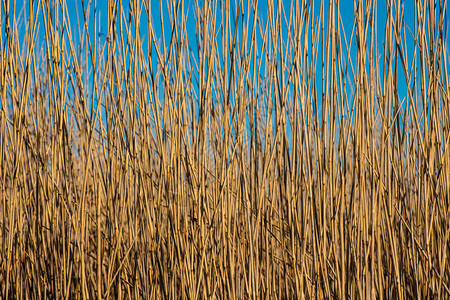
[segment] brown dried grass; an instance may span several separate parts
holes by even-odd
[[[0,298],[184,298],[314,298],[450,298],[449,238],[450,142],[447,1],[415,1],[414,24],[404,24],[403,1],[387,1],[387,12],[377,11],[377,1],[354,2],[353,32],[344,32],[339,1],[322,2],[318,12],[308,0],[288,8],[270,0],[267,17],[256,19],[258,3],[238,0],[233,16],[230,1],[205,1],[190,7],[183,0],[159,5],[166,18],[152,21],[168,25],[173,30],[156,37],[153,23],[142,16],[153,16],[149,1],[132,1],[128,9],[119,1],[110,1],[108,16],[110,26],[101,38],[97,21],[96,2],[84,5],[76,29],[69,20],[66,1],[36,1],[18,16],[12,2],[4,0],[0,62],[1,109],[0,114],[1,203],[0,212]],[[198,44],[188,38],[187,8],[197,16]],[[376,31],[379,13],[387,13],[386,30],[381,35]],[[398,98],[402,77],[407,83],[405,99]],[[145,41],[136,29],[138,23],[151,33]],[[80,33],[80,44],[74,44],[73,34]],[[148,56],[143,51],[143,42],[152,49]],[[383,48],[379,47],[380,36],[384,37]]]

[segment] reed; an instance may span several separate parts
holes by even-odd
[[[0,298],[65,298],[224,299],[357,298],[398,299],[450,297],[450,162],[449,41],[447,0],[386,1],[385,11],[377,0],[355,1],[352,6],[339,0],[314,2],[303,0],[288,6],[283,1],[159,1],[159,10],[147,0],[108,1],[107,28],[102,28],[97,0],[81,2],[76,13],[68,10],[67,1],[33,1],[22,9],[16,1],[3,0],[0,41],[0,200]],[[414,20],[406,23],[405,8],[414,4]],[[352,20],[343,20],[344,10],[353,10]],[[268,4],[267,13],[260,8]]]

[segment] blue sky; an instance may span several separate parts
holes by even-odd
[[[111,1],[104,0],[100,1],[67,1],[68,14],[70,21],[75,46],[83,32],[83,2],[86,11],[90,11],[89,20],[89,31],[91,35],[95,34],[99,40],[104,42],[108,28],[108,6]],[[162,35],[160,5],[160,1],[150,1],[151,17],[155,35],[160,44],[169,45],[171,30],[168,13],[167,2],[163,0],[162,5],[165,35],[163,40]],[[184,8],[189,41],[192,47],[194,57],[198,58],[196,46],[197,41],[195,7],[197,0],[185,0]],[[378,49],[381,71],[384,72],[382,63],[383,59],[382,55],[387,12],[385,1],[377,1]],[[349,40],[352,29],[355,11],[353,1],[340,1],[340,12],[342,16],[344,30]],[[414,33],[414,7],[411,1],[404,1],[404,22]],[[141,26],[140,34],[143,41],[143,52],[148,54],[148,46],[147,15],[144,8],[141,15]],[[10,2],[10,4],[16,3],[15,16],[24,16],[27,21],[31,1],[19,1]],[[263,24],[267,17],[267,1],[258,1],[258,16]],[[414,45],[412,34],[406,34],[409,64],[411,62]],[[401,102],[406,96],[406,81],[400,76],[399,87],[399,98]],[[38,46],[44,47],[45,36],[44,29],[40,26],[38,36]],[[119,5],[123,7],[125,15],[129,14],[129,0],[123,0]],[[230,12],[232,20],[237,10],[237,1],[231,0],[232,9]],[[314,16],[319,15],[320,1],[314,1]],[[248,1],[244,0],[244,15],[254,13],[247,9]],[[319,55],[317,77],[321,76],[321,59]],[[4,31],[5,18],[2,12],[2,29],[1,33],[4,41]],[[318,91],[317,95],[320,100],[321,82],[316,80]],[[282,1],[287,11],[291,6],[291,1]],[[356,58],[356,47],[353,43],[351,57]],[[325,19],[328,14],[328,1],[325,1]],[[97,20],[94,20],[94,8],[96,4]],[[282,25],[283,29],[283,36],[287,36],[286,27]],[[154,54],[152,64],[157,65],[156,56]],[[37,19],[42,23],[42,11]],[[94,21],[97,21],[97,30],[94,31]],[[18,24],[24,33],[24,24]],[[274,0],[273,6],[277,6],[277,0]],[[34,6],[38,6],[38,1],[34,1]],[[59,3],[51,0],[52,4]],[[204,2],[199,1],[201,6]]]
[[[97,1],[87,1],[76,0],[74,1],[67,1],[67,6],[75,45],[81,35],[83,26],[78,26],[83,24],[83,2],[86,9],[90,6],[89,30],[91,34],[94,32],[94,6],[97,5],[97,33],[99,38],[104,38],[108,28],[108,5],[110,1],[105,0]],[[152,0],[151,5],[152,23],[154,27],[155,33],[161,43],[165,42],[166,46],[169,43],[171,30],[166,0],[162,1],[162,8],[165,27],[165,41],[163,41],[161,36],[160,5],[159,1]],[[184,3],[189,40],[191,44],[195,45],[196,39],[196,26],[195,5],[198,0],[186,0]],[[351,33],[354,17],[354,6],[353,1],[340,1],[340,11],[347,36]],[[382,50],[382,46],[384,35],[384,27],[386,23],[386,1],[378,1],[378,40],[379,50]],[[414,7],[412,1],[404,1],[404,16],[405,22],[413,32],[414,16]],[[141,36],[144,42],[144,53],[148,52],[146,45],[148,41],[147,18],[144,8],[141,15]],[[29,6],[32,1],[20,1],[14,1],[16,4],[16,15],[23,15],[23,8],[25,7],[27,17],[29,14]],[[267,17],[267,1],[259,1],[258,8],[258,15],[263,23]],[[232,19],[237,10],[236,1],[231,0],[230,3],[234,9],[230,12]],[[123,0],[121,4],[126,14],[129,9],[129,0]],[[315,1],[314,4],[315,15],[318,15],[320,8],[320,1]],[[289,10],[292,2],[284,0],[283,3],[286,10]],[[243,1],[245,13],[253,13],[247,11],[248,0]],[[328,1],[325,1],[324,11],[326,16],[328,13]],[[40,27],[41,43],[44,39],[44,29]],[[408,43],[413,43],[412,35],[406,36]],[[2,12],[2,25],[4,25],[4,15]],[[273,6],[277,6],[277,0],[274,0]],[[53,0],[51,2],[53,4],[58,3]],[[196,48],[192,47],[195,54]],[[36,8],[38,1],[35,1]],[[4,29],[1,34],[4,36]],[[199,1],[201,6],[203,1]]]

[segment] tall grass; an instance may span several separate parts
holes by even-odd
[[[36,0],[22,10],[16,1],[3,0],[0,42],[0,188],[0,298],[146,298],[223,298],[343,298],[450,298],[450,160],[449,43],[447,1],[386,1],[386,10],[380,10],[378,1],[355,1],[352,6],[339,0],[314,3],[303,1],[288,7],[280,1],[269,0],[267,12],[260,10],[265,1],[159,1],[159,12],[147,1],[109,1],[107,28],[101,28],[97,1],[79,4],[77,13],[69,11],[65,0],[51,1]],[[413,23],[405,22],[405,6],[414,5]],[[343,20],[343,9],[353,11],[353,20]],[[188,18],[195,16],[196,27]]]

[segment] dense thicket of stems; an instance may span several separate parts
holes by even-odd
[[[280,1],[237,0],[187,1],[161,1],[155,6],[150,0],[108,1],[107,28],[102,27],[96,0],[80,2],[77,13],[69,11],[65,0],[52,1],[36,0],[21,9],[15,1],[3,0],[0,43],[0,298],[171,298],[263,298],[267,299],[312,298],[450,298],[450,168],[449,33],[447,0],[386,0],[386,10],[377,9],[379,0],[355,1],[352,6],[337,0],[314,2],[303,0],[288,6]],[[405,22],[406,5],[414,5],[412,22]],[[343,9],[350,10],[354,20],[343,20]]]

